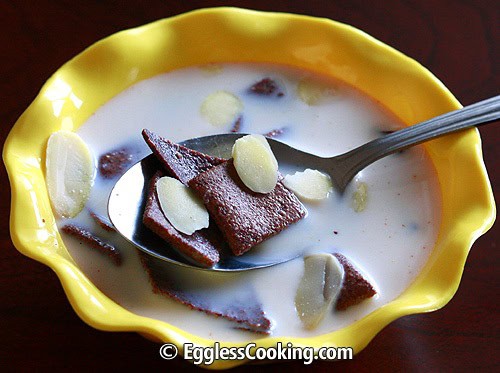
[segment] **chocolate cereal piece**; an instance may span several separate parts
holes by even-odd
[[[106,231],[111,232],[116,232],[116,230],[109,220],[93,212],[89,212],[91,217],[100,227]]]
[[[100,156],[98,161],[98,165],[99,173],[105,178],[112,178],[120,175],[124,173],[128,167],[133,163],[134,157],[129,149],[118,149],[109,152]]]
[[[230,131],[230,132],[235,133],[236,133],[240,132],[241,128],[241,126],[243,119],[240,115],[234,123]]]
[[[190,258],[200,265],[206,267],[212,267],[219,261],[220,257],[219,252],[223,244],[222,243],[221,235],[216,226],[212,223],[208,228],[197,231],[191,235],[187,235],[176,230],[166,218],[161,209],[156,192],[156,183],[161,176],[163,176],[161,172],[157,172],[152,178],[150,182],[143,218],[144,225],[183,254]]]
[[[119,267],[122,263],[122,256],[119,250],[118,250],[113,246],[103,241],[99,238],[90,232],[83,228],[72,224],[67,224],[60,229],[67,234],[75,237],[92,248],[107,256]]]
[[[377,293],[368,280],[363,277],[349,260],[342,254],[337,253],[333,255],[337,258],[344,269],[344,279],[341,291],[336,304],[336,310],[344,310],[352,306],[360,303],[366,299],[373,297]]]
[[[147,273],[154,292],[169,297],[190,308],[217,317],[221,317],[234,323],[235,328],[246,330],[262,334],[269,334],[271,329],[271,322],[266,316],[261,304],[258,300],[254,290],[250,284],[241,288],[238,292],[230,292],[222,298],[216,294],[216,300],[209,289],[220,289],[238,280],[235,274],[217,274],[198,271],[186,273],[187,270],[176,266],[168,268],[156,259],[141,253],[140,255],[141,261]]]
[[[291,224],[299,220],[306,215],[306,210],[294,194],[284,187],[282,183],[278,182],[274,190],[266,194],[255,193],[245,186],[239,177],[231,159],[198,175],[189,182],[189,186],[201,196],[209,212],[221,230],[234,254],[241,255],[257,244],[278,233]]]
[[[216,165],[220,164],[226,160],[210,156],[199,152],[174,143],[161,137],[146,129],[143,129],[142,134],[147,144],[165,169],[170,174],[186,185],[190,179],[191,179],[200,173],[207,170]]]
[[[268,138],[272,138],[277,137],[281,135],[285,132],[285,128],[281,127],[283,128],[277,128],[270,131],[262,135]]]
[[[284,94],[277,82],[271,78],[267,77],[262,79],[251,86],[249,89],[250,92],[255,94],[267,96],[275,96],[280,97],[284,96]]]

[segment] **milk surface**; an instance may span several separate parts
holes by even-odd
[[[331,310],[315,330],[305,330],[296,314],[294,299],[303,271],[303,258],[299,257],[281,265],[230,276],[216,287],[196,285],[196,271],[172,266],[171,271],[180,278],[191,279],[191,291],[209,294],[216,302],[228,302],[235,292],[253,290],[273,325],[272,336],[306,337],[334,331],[350,324],[396,298],[411,284],[426,261],[437,237],[440,213],[440,193],[434,169],[423,148],[415,147],[376,162],[361,172],[342,195],[332,193],[328,199],[313,203],[303,202],[308,212],[307,217],[243,256],[245,260],[265,260],[318,252],[341,253],[351,260],[374,285],[378,293],[375,297],[345,311],[338,312]],[[112,150],[128,147],[138,159],[151,153],[141,137],[141,129],[146,128],[175,142],[195,137],[230,132],[232,124],[215,128],[200,113],[200,106],[207,96],[218,90],[228,91],[240,98],[244,104],[240,132],[264,134],[276,129],[284,129],[276,138],[297,148],[322,156],[331,156],[342,153],[382,135],[382,131],[393,130],[404,125],[373,101],[352,88],[339,83],[312,76],[309,72],[271,65],[243,64],[228,64],[216,69],[194,67],[175,71],[140,82],[121,93],[97,110],[78,131],[97,157]],[[162,320],[196,335],[220,341],[242,341],[257,338],[256,334],[235,329],[233,323],[192,310],[164,296],[154,293],[134,247],[117,235],[98,231],[88,215],[90,210],[107,217],[107,199],[116,180],[102,180],[98,176],[86,209],[76,219],[59,221],[60,226],[70,222],[89,228],[101,237],[116,245],[124,255],[124,264],[117,268],[108,258],[80,244],[71,237],[64,237],[67,248],[77,264],[93,283],[113,300],[134,313]],[[305,78],[316,79],[329,86],[316,105],[308,105],[296,96],[297,83]],[[283,89],[283,97],[267,97],[249,93],[248,88],[266,76],[275,79]],[[365,182],[369,190],[366,209],[356,213],[352,206],[352,196],[358,182]],[[280,172],[286,174],[298,168],[280,163]]]

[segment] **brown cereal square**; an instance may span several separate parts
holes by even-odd
[[[162,212],[156,192],[156,184],[159,178],[163,176],[161,172],[157,172],[152,178],[150,182],[143,217],[143,222],[146,227],[171,245],[183,254],[195,261],[199,265],[206,267],[212,267],[220,260],[220,251],[223,244],[221,233],[213,223],[208,228],[197,231],[191,235],[187,235],[176,230],[170,223]]]
[[[200,173],[205,171],[225,161],[224,159],[210,156],[177,144],[165,139],[146,129],[143,129],[142,134],[146,142],[154,154],[168,173],[183,183],[187,185],[188,181]]]
[[[109,152],[100,156],[98,162],[98,169],[100,174],[103,178],[108,179],[116,177],[122,175],[127,169],[135,160],[135,155],[131,149],[125,148],[120,149],[116,149]]]
[[[272,326],[271,320],[267,316],[253,288],[250,284],[239,291],[224,298],[223,302],[215,300],[209,295],[197,290],[201,286],[216,286],[221,280],[221,275],[230,281],[234,278],[235,274],[218,274],[198,271],[187,279],[176,271],[183,271],[178,268],[166,268],[165,264],[145,254],[140,254],[141,261],[147,273],[154,292],[168,297],[194,310],[200,311],[212,316],[221,317],[234,323],[235,328],[262,334],[269,334]]]
[[[198,175],[189,182],[189,186],[201,196],[209,212],[221,230],[234,254],[241,255],[264,240],[280,232],[291,224],[296,222],[306,215],[306,210],[294,194],[286,189],[280,181],[272,192],[265,194],[256,193],[247,188],[240,179],[231,159]]]
[[[352,306],[360,303],[366,299],[373,297],[377,293],[373,287],[344,255],[337,253],[333,255],[337,258],[344,269],[344,279],[341,291],[336,303],[336,310],[344,310]]]
[[[267,77],[260,80],[252,85],[249,89],[250,92],[256,94],[266,96],[270,96],[274,95],[278,97],[285,96],[279,85],[276,81],[271,78]]]
[[[108,256],[117,266],[121,265],[123,260],[121,252],[113,246],[107,243],[87,230],[79,226],[68,224],[61,227],[61,231],[76,238],[83,243],[96,250],[102,254]]]

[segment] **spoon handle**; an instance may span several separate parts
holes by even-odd
[[[500,117],[500,95],[439,116],[412,126],[394,132],[367,143],[340,156],[343,167],[346,174],[343,180],[338,180],[338,186],[342,191],[349,182],[357,173],[370,164],[379,159],[393,153],[434,138],[474,126],[484,124],[498,120]]]

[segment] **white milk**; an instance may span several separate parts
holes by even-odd
[[[333,331],[350,324],[394,299],[409,286],[425,263],[436,239],[440,213],[440,197],[437,180],[433,167],[423,149],[416,147],[399,154],[387,157],[366,168],[356,178],[368,184],[368,202],[364,211],[356,213],[350,205],[355,182],[351,184],[343,197],[333,194],[325,201],[318,203],[304,203],[308,211],[308,217],[248,253],[244,257],[260,256],[265,258],[289,256],[301,252],[339,252],[348,257],[372,281],[378,293],[375,297],[345,311],[329,313],[316,329],[309,331],[304,329],[295,311],[294,298],[303,270],[302,257],[275,267],[233,275],[216,289],[199,288],[192,291],[209,292],[216,302],[227,302],[235,292],[254,289],[267,315],[273,322],[272,336],[306,337]],[[142,140],[141,129],[147,128],[170,140],[175,141],[229,131],[232,127],[217,128],[209,124],[200,114],[200,105],[208,95],[218,90],[226,90],[239,97],[244,105],[241,133],[266,133],[274,129],[285,128],[284,133],[276,138],[298,148],[323,156],[332,156],[349,150],[381,135],[380,131],[398,128],[401,124],[372,101],[351,88],[331,81],[332,90],[317,105],[309,106],[296,97],[297,82],[311,73],[276,66],[246,65],[225,65],[221,71],[193,68],[183,69],[142,81],[118,95],[99,109],[80,129],[79,133],[97,156],[127,144],[137,149],[140,158],[150,152]],[[83,272],[110,298],[135,313],[165,321],[199,336],[221,341],[241,341],[256,338],[257,334],[234,329],[232,323],[194,311],[164,296],[153,294],[146,274],[140,264],[136,250],[122,238],[91,228],[96,234],[114,243],[124,253],[124,264],[117,268],[107,257],[79,244],[72,237],[64,237],[68,250]],[[89,209],[106,216],[107,199],[114,182],[97,180],[88,203]],[[284,97],[267,97],[248,94],[247,88],[266,76],[277,80],[284,88]],[[74,221],[86,227],[94,227],[85,209]],[[197,271],[173,268],[177,275],[193,278]],[[280,165],[280,172],[287,173],[286,165]]]

